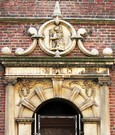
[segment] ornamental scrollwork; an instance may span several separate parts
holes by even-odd
[[[87,31],[83,28],[79,28],[76,33],[76,31],[72,25],[68,22],[62,19],[62,16],[59,4],[57,1],[54,9],[54,13],[52,17],[52,20],[50,20],[46,22],[38,29],[31,26],[30,27],[27,31],[28,35],[30,35],[32,39],[32,42],[30,46],[25,50],[22,48],[17,48],[15,52],[16,55],[28,55],[33,52],[37,45],[38,44],[41,49],[46,53],[55,57],[60,57],[68,54],[72,52],[77,44],[79,48],[85,55],[92,56],[97,56],[99,55],[99,51],[98,50],[94,48],[90,51],[84,47],[83,42],[82,42],[84,38],[87,34]],[[7,54],[4,50],[3,52],[5,55],[5,53]]]
[[[89,108],[92,110],[93,115],[97,115],[95,113],[94,107],[98,107],[98,105],[95,99],[96,93],[96,86],[95,82],[91,81],[93,80],[88,80],[82,81],[76,80],[74,81],[70,81],[67,86],[62,85],[64,86],[62,87],[66,89],[70,89],[70,91],[71,91],[68,97],[68,99],[72,101],[72,102],[76,102],[79,97],[82,97],[83,101],[81,101],[78,105],[79,109],[82,111],[83,111]]]

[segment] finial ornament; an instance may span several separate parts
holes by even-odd
[[[112,56],[113,55],[113,51],[112,48],[106,47],[105,49],[104,47],[103,54],[105,56]]]
[[[12,53],[10,47],[3,47],[1,50],[1,54],[6,55],[11,55]]]
[[[56,2],[53,14],[52,16],[55,17],[63,18],[62,17],[60,6],[58,1],[56,1]]]

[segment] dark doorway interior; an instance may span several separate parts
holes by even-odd
[[[58,98],[54,98],[56,99],[51,99],[47,101],[46,101],[39,106],[36,110],[33,117],[35,118],[35,120],[32,125],[32,135],[36,134],[41,135],[79,135],[83,134],[83,124],[81,120],[82,116],[82,115],[79,109],[71,102],[67,100]]]
[[[41,135],[74,135],[75,130],[74,125],[74,119],[72,118],[65,118],[57,117],[59,118],[54,117],[56,118],[52,118],[48,117],[50,118],[41,118],[41,129],[40,131]]]

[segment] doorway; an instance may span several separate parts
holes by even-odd
[[[32,125],[32,135],[36,134],[37,135],[83,135],[83,123],[81,119],[82,119],[82,115],[80,111],[74,104],[67,100],[58,98],[54,98],[56,99],[51,99],[47,101],[46,101],[39,106],[36,110],[33,117],[34,117],[34,121]]]

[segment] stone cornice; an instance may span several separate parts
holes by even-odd
[[[31,57],[25,56],[18,56],[20,57],[12,56],[1,56],[0,59],[1,64],[5,67],[38,67],[36,66],[41,67],[58,67],[56,68],[61,67],[112,67],[113,64],[114,66],[115,58],[111,57],[63,57],[59,58],[53,57],[39,57],[35,56]]]
[[[114,26],[115,22],[115,19],[113,18],[64,18],[62,19],[73,24],[88,24],[86,23],[91,24],[113,24]],[[28,23],[38,23],[40,24],[52,19],[51,17],[41,17],[43,18],[35,17],[0,17],[0,22],[7,23],[25,23],[23,22]]]

